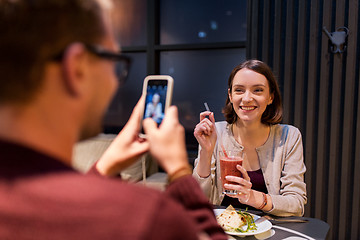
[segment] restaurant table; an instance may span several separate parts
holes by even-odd
[[[270,221],[272,224],[272,228],[268,231],[264,233],[256,235],[248,236],[233,236],[229,235],[229,239],[242,239],[244,240],[257,239],[255,240],[262,239],[276,240],[281,239],[311,239],[309,240],[318,239],[326,239],[326,237],[330,228],[329,224],[321,220],[313,218],[305,217],[290,217],[293,219],[305,219],[309,222],[301,223],[282,223],[274,221]],[[268,215],[261,211],[248,210],[248,212],[256,215],[262,217],[260,216]],[[219,206],[214,205],[214,209],[225,209],[225,207]]]

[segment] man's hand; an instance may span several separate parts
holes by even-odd
[[[102,175],[107,176],[113,176],[117,174],[122,170],[134,163],[141,155],[149,150],[149,143],[145,140],[138,137],[138,134],[140,130],[140,125],[142,106],[145,100],[143,96],[139,101],[135,107],[129,120],[122,130],[117,136],[109,147],[104,153],[97,163],[96,168]]]
[[[143,122],[144,129],[148,140],[150,145],[150,152],[153,157],[157,160],[162,167],[170,176],[174,173],[180,169],[189,167],[189,165],[185,143],[185,138],[184,127],[179,123],[178,118],[178,112],[176,106],[171,106],[167,111],[162,123],[158,129],[156,122],[150,118],[145,119]]]

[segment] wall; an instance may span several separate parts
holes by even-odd
[[[305,0],[301,1],[289,0],[248,0],[248,29],[247,58],[256,58],[267,62],[273,69],[279,81],[284,103],[284,122],[297,126],[302,131],[305,159],[307,170],[305,180],[307,184],[308,198],[305,215],[321,219],[330,224],[329,239],[360,239],[360,120],[359,71],[360,31],[358,1],[354,0],[337,1],[333,0]],[[329,47],[329,39],[323,30],[324,25],[331,33],[338,28],[344,26],[350,30],[347,40],[347,48],[345,53],[331,53]]]

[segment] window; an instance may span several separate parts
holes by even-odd
[[[179,119],[186,129],[192,132],[195,126],[199,121],[199,112],[205,111],[204,102],[207,102],[211,110],[214,112],[216,120],[224,120],[221,110],[225,103],[226,98],[228,77],[231,71],[237,64],[245,59],[245,49],[219,49],[214,50],[202,50],[180,51],[169,51],[161,53],[160,74],[171,75],[174,79],[174,84],[173,103],[179,108]]]
[[[242,0],[194,0],[169,1],[163,0],[160,5],[160,44],[181,44],[202,43],[217,42],[246,41],[246,1]]]
[[[144,76],[146,76],[146,53],[127,53],[126,55],[132,59],[132,63],[130,67],[130,73],[127,80],[123,86],[120,86],[118,90],[111,103],[107,113],[105,117],[105,131],[107,132],[116,133],[125,125],[129,118],[131,114],[134,107],[139,99],[141,95],[142,85]]]
[[[105,132],[117,133],[127,121],[135,104],[141,95],[143,79],[148,75],[155,74],[171,75],[174,79],[173,104],[179,107],[179,121],[185,126],[187,145],[189,150],[197,148],[197,143],[192,131],[199,120],[199,113],[205,110],[203,102],[207,102],[214,113],[217,121],[224,120],[221,111],[226,99],[228,77],[232,69],[246,58],[246,0],[199,0],[195,1],[185,0],[178,1],[170,0],[155,1],[137,0],[118,0],[119,16],[123,11],[125,14],[116,21],[122,21],[118,28],[120,42],[124,54],[129,55],[133,59],[128,80],[123,87],[119,89],[106,116],[105,123]]]

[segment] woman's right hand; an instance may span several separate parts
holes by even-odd
[[[200,114],[200,121],[196,126],[194,130],[194,135],[202,149],[202,150],[207,152],[208,153],[212,153],[214,149],[216,143],[217,135],[216,131],[214,115],[212,112],[206,111],[201,113]]]

